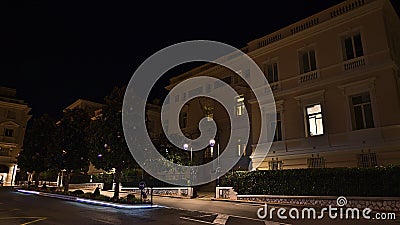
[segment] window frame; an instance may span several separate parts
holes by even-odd
[[[307,133],[307,137],[311,137],[320,136],[325,134],[324,121],[324,116],[322,104],[320,102],[316,102],[318,103],[310,104],[304,106],[305,116]],[[311,133],[311,126],[310,121],[311,117],[315,117],[315,121],[317,134],[313,135]],[[317,106],[318,104],[320,107],[320,112],[316,113],[309,114],[307,109]],[[318,134],[318,132],[317,119],[319,119],[321,120],[322,128],[322,133]],[[318,115],[322,116],[319,118],[316,118],[317,114]]]
[[[361,93],[349,96],[349,101],[350,105],[352,128],[354,130],[361,130],[366,129],[375,128],[374,117],[374,111],[373,113],[371,94],[368,92],[363,92]],[[357,122],[355,107],[359,107],[361,108],[362,118],[362,123],[363,123],[361,128],[358,127]],[[371,113],[371,117],[372,121],[369,122],[373,124],[370,128],[368,125],[365,106],[366,106],[369,105]],[[361,100],[361,103],[356,104],[353,102],[355,97],[362,97],[360,98],[363,99],[363,95],[364,95],[367,94],[369,99],[369,102],[364,102]]]
[[[15,134],[14,129],[10,128],[4,128],[4,137],[9,137],[10,138],[15,136]],[[12,133],[9,133],[10,132]]]
[[[245,107],[246,109],[245,102],[245,98],[244,94],[242,94],[240,95],[235,97],[235,104],[236,102],[235,109],[235,115],[238,116],[242,116],[246,114]],[[240,100],[238,99],[244,99],[242,100],[238,101]]]
[[[346,61],[354,59],[365,56],[365,48],[364,44],[365,42],[363,38],[364,35],[362,34],[361,30],[357,29],[359,30],[355,30],[342,35],[341,36],[341,43],[342,55],[343,61]],[[357,36],[361,37],[360,38],[361,50],[361,55],[358,55],[355,38]],[[352,57],[347,57],[349,56],[347,53],[348,48],[346,46],[346,40],[349,39],[351,40],[351,49]]]
[[[305,74],[310,72],[315,71],[318,69],[317,58],[316,49],[314,46],[312,47],[305,48],[298,50],[298,54],[299,72],[301,74]],[[304,67],[305,64],[304,59],[304,55],[307,54],[308,70]],[[310,52],[313,52],[313,61],[311,60],[312,58],[310,55]]]

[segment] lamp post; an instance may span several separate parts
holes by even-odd
[[[213,157],[213,148],[215,144],[215,140],[213,139],[212,138],[209,142],[209,144],[211,147],[211,153],[210,151],[211,154],[212,159]]]
[[[184,150],[187,151],[189,147],[189,145],[185,143],[183,146]],[[192,164],[192,146],[190,152],[190,158]]]
[[[219,186],[219,169],[220,169],[219,165],[219,161],[220,157],[219,158],[220,152],[220,148],[218,143],[217,146],[217,155],[218,153],[217,160],[217,186]]]

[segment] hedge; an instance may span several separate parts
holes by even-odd
[[[243,172],[231,172],[225,175],[221,180],[221,186],[232,186],[239,194],[280,195],[303,196],[341,196],[396,197],[400,197],[400,167],[394,167],[358,168],[340,168],[308,169],[276,170]]]

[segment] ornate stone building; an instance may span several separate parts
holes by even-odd
[[[241,113],[241,107],[247,107],[252,127],[249,143],[237,147],[242,150],[244,161],[250,162],[244,169],[272,169],[343,167],[362,167],[400,165],[400,41],[400,20],[389,0],[349,0],[248,43],[242,50],[256,62],[264,73],[274,94],[277,114],[276,120],[271,123],[276,129],[272,146],[266,158],[253,155],[256,146],[265,143],[266,137],[260,137],[261,117],[268,105],[259,104],[250,90],[237,75],[231,71],[209,63],[191,70],[170,80],[171,84],[166,89],[170,89],[187,78],[204,75],[218,78],[232,86],[240,95],[231,101],[237,101],[237,113]],[[217,138],[223,146],[229,138],[227,122],[221,106],[214,102],[206,99],[199,99],[188,102],[180,113],[180,125],[184,133],[196,137],[199,118],[206,116],[213,117],[221,129]],[[181,93],[168,101],[183,101],[191,93]],[[251,76],[252,71],[239,71],[245,76]],[[202,86],[197,92],[207,93]],[[169,121],[163,121],[167,126]]]
[[[23,100],[16,99],[16,90],[14,89],[4,87],[0,87],[0,181],[2,181],[4,185],[10,186],[15,184],[15,178],[18,171],[17,158],[23,146],[23,142],[27,123],[31,116],[29,113],[31,109]]]

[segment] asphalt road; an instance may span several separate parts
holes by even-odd
[[[170,225],[191,225],[214,224],[237,225],[275,225],[279,223],[257,219],[256,215],[257,209],[262,205],[255,205],[239,203],[208,201],[210,200],[188,199],[162,198],[155,198],[155,203],[168,207],[148,209],[119,209],[73,202],[34,195],[18,193],[9,188],[0,188],[0,224],[9,225],[26,225],[30,224],[37,225],[73,225],[94,225],[111,224],[115,225],[124,224],[138,224],[151,225],[155,224]],[[301,220],[303,221],[281,221],[292,224],[328,224],[332,225],[341,224],[400,224],[399,222],[375,221],[309,221]]]

